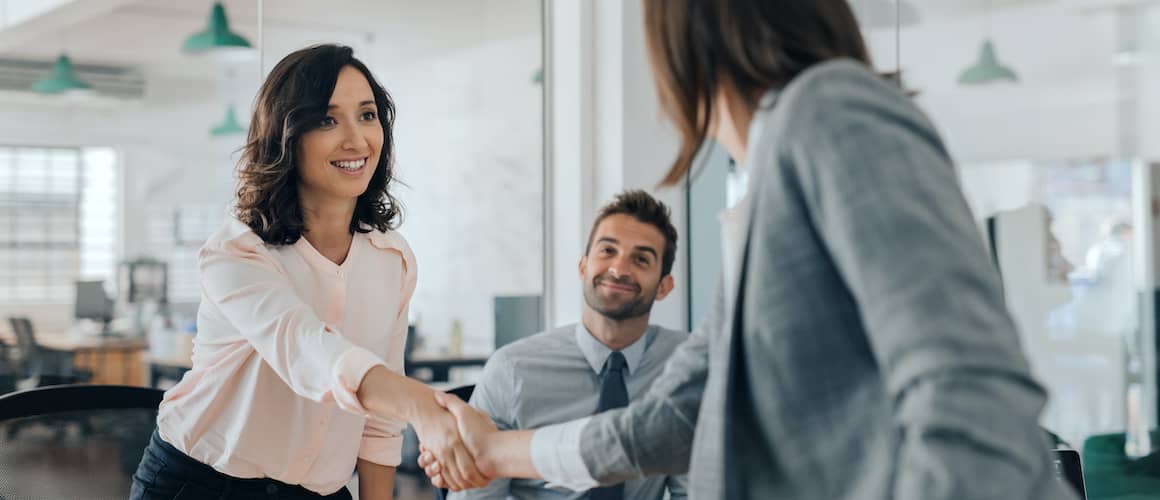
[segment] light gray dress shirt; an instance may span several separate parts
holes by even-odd
[[[932,124],[905,94],[861,63],[840,59],[810,67],[780,91],[770,91],[755,114],[748,139],[749,183],[736,258],[703,324],[682,344],[649,394],[625,408],[537,431],[532,442],[562,443],[554,460],[535,460],[536,470],[553,483],[586,486],[657,474],[689,473],[689,497],[694,499],[973,500],[1051,500],[1076,498],[1068,486],[1054,476],[1047,439],[1037,423],[1048,394],[1032,377],[1003,298],[997,272],[985,250],[959,186],[951,160]]]
[[[581,323],[561,327],[517,341],[498,350],[490,357],[472,395],[470,404],[491,415],[500,429],[521,429],[536,428],[592,415],[597,407],[605,361],[612,351],[592,336]],[[680,343],[689,337],[688,333],[669,330],[654,325],[638,340],[621,351],[627,362],[625,381],[630,401],[643,396],[661,373],[668,359]],[[523,500],[571,499],[576,500],[586,498],[586,493],[550,487],[542,480],[498,479],[486,488],[451,494],[453,500],[513,498]],[[661,500],[668,489],[673,499],[685,499],[684,476],[656,476],[652,478],[628,480],[625,484],[625,500]]]

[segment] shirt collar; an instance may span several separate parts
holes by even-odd
[[[612,350],[595,338],[587,329],[582,322],[577,322],[575,329],[575,338],[581,352],[590,366],[598,375],[602,373],[606,361]],[[620,351],[625,357],[628,371],[631,375],[641,362],[649,339],[653,336],[655,328],[650,325],[644,334],[635,342]]]

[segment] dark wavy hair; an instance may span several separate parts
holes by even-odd
[[[661,258],[662,262],[661,277],[668,276],[671,272],[676,257],[678,234],[670,219],[670,210],[664,203],[659,201],[643,190],[627,190],[617,195],[613,201],[601,208],[591,228],[585,252],[586,256],[590,250],[597,228],[602,221],[608,217],[620,214],[628,215],[642,223],[652,225],[664,236],[665,244]]]
[[[379,120],[385,134],[378,164],[364,193],[358,197],[350,226],[351,232],[387,231],[401,224],[402,207],[389,190],[393,180],[394,143],[392,134],[395,114],[394,104],[386,90],[347,46],[324,44],[301,49],[285,56],[271,71],[256,96],[253,115],[238,166],[239,183],[235,207],[237,217],[268,244],[293,244],[306,232],[298,191],[299,167],[297,160],[297,149],[302,135],[319,127],[325,115],[341,69],[350,65],[365,76],[373,92]]]

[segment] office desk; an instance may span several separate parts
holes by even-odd
[[[407,376],[413,376],[416,369],[426,368],[432,371],[432,382],[447,382],[449,379],[450,369],[457,367],[482,366],[487,362],[488,356],[463,356],[416,354],[405,360],[405,372]]]
[[[180,381],[184,374],[192,368],[192,359],[184,357],[168,357],[164,358],[160,357],[148,356],[147,359],[148,365],[149,387],[159,388],[159,382],[163,379],[170,379],[174,381]]]
[[[140,356],[148,347],[147,341],[140,337],[105,337],[73,334],[61,332],[36,332],[35,336],[38,346],[49,351],[70,352],[74,354],[74,365],[78,368],[88,369],[93,372],[93,378],[90,383],[101,384],[142,385]],[[16,345],[16,339],[10,331],[0,332],[0,342],[10,345]]]
[[[468,357],[458,356],[419,355],[410,358],[406,364],[406,375],[412,376],[415,369],[426,368],[432,371],[432,383],[436,385],[447,383],[449,379],[450,369],[455,367],[478,366],[484,365],[488,358],[481,356]],[[161,358],[148,356],[147,360],[149,375],[149,387],[158,387],[158,382],[162,379],[180,380],[184,373],[192,368],[192,361],[187,358]]]

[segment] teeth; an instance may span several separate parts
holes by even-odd
[[[346,161],[334,161],[330,163],[337,167],[348,170],[356,170],[362,167],[365,163],[367,159],[363,158],[365,159]]]

